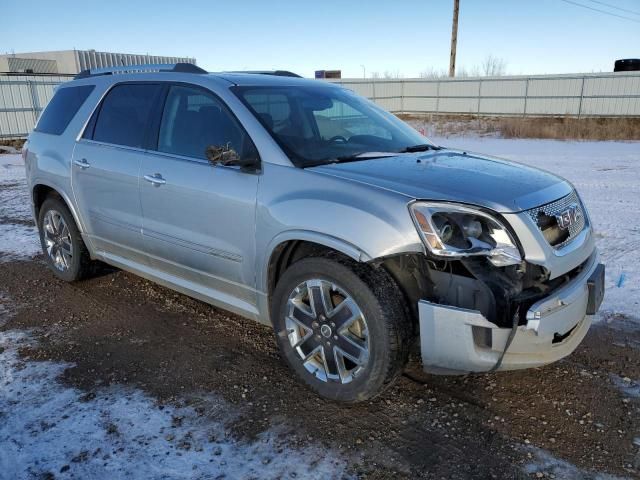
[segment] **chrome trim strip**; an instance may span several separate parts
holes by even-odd
[[[201,253],[213,256],[238,263],[243,262],[243,257],[237,254],[196,243],[180,238],[168,235],[152,230],[143,227],[142,234],[146,236],[192,250]]]
[[[97,221],[105,223],[138,233],[141,233],[141,227],[125,222],[123,222],[112,217],[104,215],[99,213],[94,210],[89,209],[89,217]]]
[[[103,142],[87,139],[82,138],[76,143],[81,143],[90,145],[99,146],[120,150],[135,152],[140,153],[144,153],[147,151],[141,148],[122,145]]]
[[[218,164],[214,165],[208,160],[195,157],[192,157],[155,150],[145,150],[145,153],[151,155],[163,158],[174,160],[179,160],[209,166],[213,168],[221,168],[240,171],[240,166],[234,165],[222,165]]]

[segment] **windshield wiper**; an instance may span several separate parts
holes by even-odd
[[[375,159],[380,158],[390,157],[397,154],[396,152],[362,152],[350,155],[339,156],[329,162],[334,163],[351,162],[353,161]]]
[[[421,152],[431,150],[439,150],[443,147],[438,147],[438,146],[430,144],[416,144],[418,145],[409,146],[404,149],[401,150],[397,153],[406,153]]]
[[[349,155],[340,156],[333,158],[310,162],[305,165],[305,168],[331,164],[353,162],[357,161],[392,157],[396,156],[400,153],[409,153],[413,151],[422,151],[430,149],[438,150],[442,147],[426,144],[424,145],[409,147],[407,148],[424,147],[418,150],[404,150],[399,152],[395,151],[384,152],[384,151],[361,152]]]

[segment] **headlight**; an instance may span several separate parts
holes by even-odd
[[[466,206],[453,204],[432,202],[416,202],[411,204],[409,208],[415,224],[424,243],[433,255],[444,257],[457,258],[473,256],[486,256],[495,266],[504,266],[517,264],[522,261],[519,251],[513,238],[509,232],[498,220],[483,212]]]

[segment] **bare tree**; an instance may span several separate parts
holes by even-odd
[[[443,78],[448,76],[446,70],[438,70],[432,67],[430,67],[426,69],[419,73],[419,77],[421,78],[430,79],[436,79]]]
[[[489,54],[484,60],[481,64],[480,68],[482,75],[487,76],[500,76],[505,75],[507,62],[503,59]]]
[[[370,73],[370,78],[375,79],[379,79],[381,76],[379,72],[375,71],[374,71]]]
[[[506,75],[507,67],[507,62],[502,58],[488,54],[479,65],[474,65],[470,67],[464,66],[456,68],[456,77],[461,78],[488,76],[501,76]],[[418,77],[425,79],[439,79],[448,77],[448,73],[445,69],[440,69],[430,66],[419,72]],[[398,70],[395,71],[385,70],[381,75],[380,72],[372,72],[371,77],[375,79],[386,78],[384,79],[404,78],[404,75]]]
[[[383,78],[388,79],[397,79],[404,78],[404,74],[402,74],[398,69],[394,72],[393,72],[389,70],[385,70],[383,74]]]
[[[507,63],[504,59],[491,55],[487,55],[480,65],[474,65],[470,67],[463,66],[456,68],[456,78],[463,78],[487,76],[501,76],[506,74],[506,69]],[[435,79],[443,78],[448,76],[446,70],[439,70],[433,67],[430,67],[419,73],[420,78]],[[385,72],[385,77],[387,73]]]

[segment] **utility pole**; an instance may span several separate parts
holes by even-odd
[[[454,77],[455,75],[456,52],[457,44],[458,18],[459,10],[459,0],[454,0],[453,20],[452,25],[451,47],[450,58],[449,77]]]

